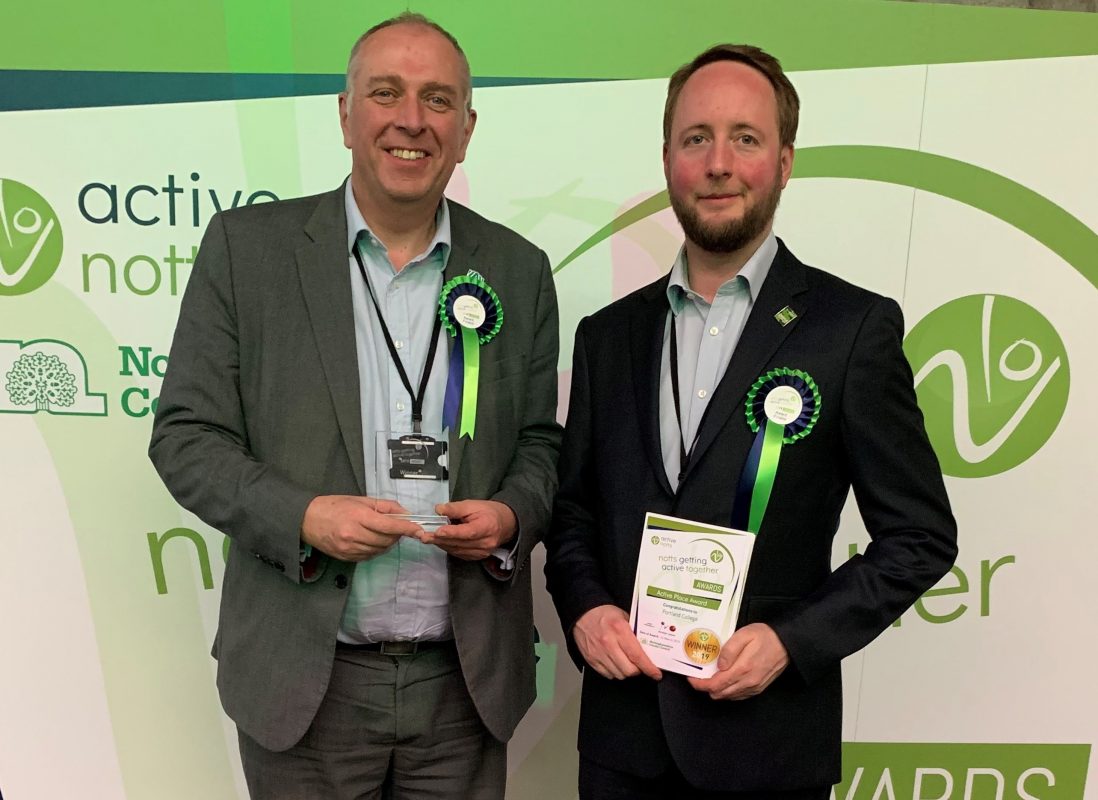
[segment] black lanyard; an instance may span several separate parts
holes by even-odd
[[[436,313],[431,336],[431,342],[417,393],[413,391],[411,384],[395,346],[372,288],[356,241],[353,251],[358,267],[376,311],[387,346],[402,382],[412,401],[413,433],[422,433],[422,407],[428,381],[431,372],[441,328],[441,317]]]
[[[677,429],[679,433],[680,459],[678,482],[681,484],[687,469],[689,458],[692,453],[697,440],[696,432],[689,454],[686,449],[683,435],[680,402],[676,324],[676,317],[672,312],[669,322],[669,348],[670,374],[677,425]]]

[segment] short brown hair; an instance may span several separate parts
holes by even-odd
[[[352,90],[352,80],[356,57],[361,48],[368,38],[379,31],[392,26],[403,24],[411,24],[425,26],[437,32],[447,39],[457,52],[464,67],[464,82],[463,89],[465,93],[466,108],[471,107],[471,72],[468,59],[455,36],[440,25],[422,14],[406,11],[398,15],[385,20],[373,26],[360,36],[353,45],[349,55],[346,74],[346,89],[348,93]]]
[[[799,119],[799,98],[795,89],[784,72],[778,59],[758,47],[740,44],[719,44],[711,47],[674,72],[669,81],[663,120],[663,135],[665,145],[670,137],[673,114],[683,86],[694,73],[703,67],[716,62],[727,61],[742,63],[756,70],[766,77],[773,88],[777,99],[779,135],[781,146],[794,145]]]

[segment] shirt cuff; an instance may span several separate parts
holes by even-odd
[[[302,543],[299,550],[299,577],[301,582],[308,583],[314,582],[320,577],[321,571],[321,552],[315,549],[310,545]]]
[[[517,535],[505,546],[495,548],[487,558],[482,562],[487,572],[493,577],[501,581],[510,579],[516,567],[516,555],[519,535]]]

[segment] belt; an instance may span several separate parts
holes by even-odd
[[[455,645],[453,640],[438,641],[434,640],[408,641],[394,641],[370,643],[348,643],[337,640],[337,650],[377,653],[390,656],[405,656],[436,649],[451,648]]]

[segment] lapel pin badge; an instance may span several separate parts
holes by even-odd
[[[784,327],[797,318],[797,314],[787,305],[777,312],[773,317]]]

